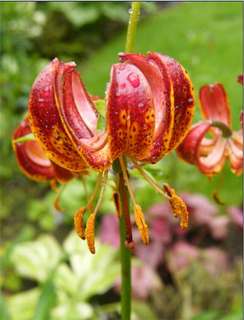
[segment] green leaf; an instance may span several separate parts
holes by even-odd
[[[99,13],[98,9],[93,7],[93,6],[81,4],[82,3],[54,3],[54,2],[50,5],[54,8],[60,11],[62,11],[71,22],[73,24],[78,27],[81,27],[87,24],[92,23],[97,20],[99,16]]]
[[[132,313],[136,314],[135,315],[135,320],[149,320],[147,319],[153,320],[157,320],[158,318],[152,310],[148,304],[141,302],[139,302],[133,301],[132,306]]]
[[[39,289],[32,289],[27,291],[26,291],[13,295],[7,299],[8,310],[9,310],[11,316],[11,320],[28,320],[32,319],[33,315],[40,291]]]
[[[70,297],[68,297],[53,310],[51,319],[54,320],[78,320],[76,319],[83,320],[91,320],[92,315],[93,316],[94,312],[90,304],[78,301],[72,301]]]
[[[238,311],[233,312],[230,314],[226,316],[222,317],[222,320],[240,320],[244,319],[242,317],[242,310],[238,310]]]
[[[44,284],[42,288],[36,308],[34,314],[33,320],[43,320],[50,319],[51,310],[55,304],[56,300],[56,294],[54,285],[53,280],[53,274],[52,272],[50,276],[48,279]]]
[[[1,289],[0,291],[0,319],[3,320],[9,320],[11,319],[8,309],[8,307],[3,296],[1,292]]]
[[[192,320],[218,320],[219,318],[219,312],[218,312],[215,310],[209,310],[211,311],[207,311],[197,315],[195,317],[194,316]],[[221,319],[223,319],[222,316]]]
[[[34,279],[42,282],[46,280],[49,274],[57,264],[60,259],[62,255],[61,249],[59,245],[53,237],[46,235],[40,237],[35,241],[22,243],[16,246],[13,251],[11,256],[11,260],[19,274],[28,278]]]
[[[113,286],[115,279],[119,276],[120,268],[119,264],[115,259],[118,252],[113,248],[109,246],[103,245],[96,240],[96,254],[92,255],[89,251],[85,242],[81,242],[75,233],[72,232],[65,241],[64,246],[67,253],[70,257],[70,261],[73,273],[74,272],[78,287],[77,288],[77,294],[81,300],[85,301],[90,297],[95,294],[103,293]]]

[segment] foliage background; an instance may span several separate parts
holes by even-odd
[[[109,77],[109,70],[112,63],[116,63],[118,52],[123,52],[129,4],[116,2],[71,3],[0,3],[0,35],[1,39],[0,84],[0,129],[0,142],[1,158],[0,169],[1,191],[0,213],[1,227],[2,274],[1,284],[5,293],[12,294],[31,287],[31,283],[26,283],[14,270],[9,257],[16,244],[22,241],[35,239],[42,233],[52,232],[58,241],[62,241],[72,228],[72,214],[84,200],[84,189],[76,180],[66,186],[62,198],[62,205],[65,209],[65,215],[56,216],[52,205],[55,195],[47,185],[38,185],[27,180],[18,170],[11,146],[11,136],[14,129],[26,111],[29,90],[39,70],[51,59],[56,56],[67,61],[72,60],[76,61],[82,77],[89,91],[93,94],[103,96]],[[195,87],[196,97],[200,86],[206,83],[222,82],[226,88],[232,108],[233,127],[238,129],[241,106],[241,87],[235,82],[242,69],[242,24],[241,3],[145,3],[136,41],[136,52],[158,51],[174,57],[182,63],[190,73]],[[158,179],[170,182],[180,191],[201,193],[212,199],[213,192],[217,191],[220,198],[226,205],[240,206],[242,201],[241,177],[237,178],[229,171],[228,165],[222,173],[210,180],[200,174],[196,168],[177,160],[176,155],[172,154],[153,167],[148,167]],[[161,198],[141,181],[137,182],[138,200],[145,209]],[[109,189],[101,212],[113,211]],[[92,189],[96,176],[91,176],[88,180],[88,189]],[[194,120],[200,119],[198,104]],[[226,215],[226,206],[221,206],[220,211]]]

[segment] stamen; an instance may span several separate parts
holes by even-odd
[[[88,202],[89,200],[88,196],[88,192],[86,182],[83,176],[81,176],[80,179],[84,190],[85,196],[86,201]]]
[[[144,215],[140,206],[138,205],[136,205],[135,208],[135,213],[134,211],[135,217],[135,221],[141,236],[143,243],[147,245],[149,242],[148,226],[147,225],[144,218]]]
[[[96,197],[98,191],[102,184],[103,176],[104,173],[102,172],[103,173],[99,173],[96,183],[96,184],[92,193],[87,203],[86,207],[88,210],[92,210],[92,204]]]
[[[132,201],[134,206],[136,206],[136,200],[131,186],[129,180],[127,173],[127,170],[122,157],[119,158],[119,159],[123,175],[126,185],[130,195]]]
[[[101,189],[100,193],[94,212],[92,212],[88,218],[85,231],[85,236],[87,240],[88,247],[91,253],[94,254],[95,254],[95,220],[97,212],[99,209],[101,205],[104,194],[105,189],[106,185],[107,177],[107,171],[106,171],[101,174],[101,182],[100,180]]]
[[[52,190],[57,191],[57,180],[56,179],[52,179],[50,182],[50,186]]]
[[[217,190],[215,190],[214,192],[213,190],[212,196],[215,202],[219,205],[225,205],[225,203],[220,199],[219,194]]]
[[[93,214],[90,214],[89,218],[88,218],[85,232],[85,236],[87,240],[88,247],[91,253],[94,254],[95,254],[95,239],[94,241],[95,235],[95,221],[96,213],[91,213]]]
[[[175,190],[168,185],[169,184],[164,184],[164,189],[168,196],[169,200],[174,216],[180,219],[180,226],[182,229],[186,229],[188,227],[189,213],[186,205],[182,198],[176,194]]]
[[[130,253],[134,253],[135,248],[135,244],[133,240],[130,240],[130,241],[126,239],[125,242],[125,246],[128,247],[126,248],[132,252]]]
[[[189,214],[185,203],[182,198],[177,195],[174,189],[169,186],[168,184],[164,184],[163,188],[165,189],[163,191],[160,186],[158,184],[152,177],[147,174],[145,170],[138,165],[134,160],[133,163],[134,163],[136,168],[139,172],[152,187],[158,192],[164,196],[168,199],[172,208],[174,215],[180,219],[180,225],[182,229],[184,229],[188,227]]]
[[[56,192],[57,192],[57,194],[54,201],[53,205],[56,210],[56,211],[61,212],[63,212],[64,211],[61,206],[60,203],[61,196],[64,189],[64,185],[61,185],[59,189],[57,188],[53,190]]]
[[[74,226],[76,231],[80,238],[84,240],[85,238],[84,222],[83,219],[85,212],[85,208],[79,208],[75,214],[74,217]]]
[[[120,218],[120,212],[121,214],[120,205],[119,194],[118,192],[114,192],[113,195],[112,195],[116,210],[116,215],[117,213],[118,218]]]
[[[138,171],[151,186],[155,191],[160,193],[162,195],[167,197],[167,196],[162,189],[154,179],[142,168],[134,161],[133,162],[135,166],[135,167]]]
[[[141,208],[136,202],[136,200],[131,186],[129,180],[127,173],[127,170],[122,157],[121,159],[120,157],[120,162],[123,175],[128,190],[133,203],[134,209],[135,220],[136,224],[141,236],[142,240],[145,243],[143,244],[148,244],[149,242],[148,226],[147,225],[145,222],[144,216]],[[127,244],[128,246],[129,248],[129,244]]]

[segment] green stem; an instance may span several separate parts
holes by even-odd
[[[118,188],[120,203],[120,220],[119,218],[120,224],[120,245],[121,267],[121,320],[130,320],[131,310],[131,253],[125,245],[127,233],[126,235],[126,220],[129,216],[129,207],[128,192],[125,183],[122,171],[120,170],[118,177]]]
[[[117,188],[119,195],[119,199],[120,203],[119,208],[120,220],[119,218],[120,226],[120,246],[121,268],[121,320],[131,320],[131,253],[125,244],[128,239],[132,236],[128,234],[128,229],[130,229],[130,222],[129,205],[128,192],[119,160],[116,160],[113,165],[113,169],[117,174]],[[125,49],[126,52],[131,52],[133,49],[136,31],[137,23],[139,18],[140,12],[140,2],[132,2],[130,13],[130,17],[128,25],[127,35]]]
[[[232,133],[232,131],[227,125],[222,122],[218,121],[213,121],[212,124],[212,126],[217,128],[221,130],[222,132],[223,137],[227,138],[231,137]]]
[[[139,2],[132,2],[132,4],[131,8],[129,12],[130,13],[130,17],[128,25],[126,41],[125,50],[127,52],[129,52],[133,51],[135,38],[136,31],[137,25],[139,19],[140,13],[140,9],[141,3]]]

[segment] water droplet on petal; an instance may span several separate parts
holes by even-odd
[[[138,104],[139,109],[140,108],[144,107],[144,102],[143,104],[142,102]]]
[[[138,75],[133,72],[131,72],[128,76],[127,78],[128,80],[134,88],[138,87],[140,84],[140,80]]]

